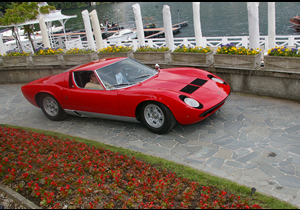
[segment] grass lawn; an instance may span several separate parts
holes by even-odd
[[[39,206],[46,208],[138,208],[166,208],[170,209],[187,208],[191,209],[200,208],[235,208],[252,208],[287,209],[296,208],[290,204],[257,192],[251,196],[251,188],[239,185],[231,181],[208,174],[195,169],[166,160],[126,149],[117,147],[86,139],[43,130],[0,124],[0,182],[8,186]]]

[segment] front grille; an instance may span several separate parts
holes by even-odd
[[[206,111],[199,115],[201,116],[198,117],[204,117],[209,114],[213,112],[213,111],[217,109],[222,105],[224,104],[226,99],[224,100],[220,103],[210,109]]]

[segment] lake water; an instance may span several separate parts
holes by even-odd
[[[200,2],[200,17],[202,33],[203,37],[216,36],[238,36],[249,35],[248,30],[248,17],[247,2]],[[84,29],[84,26],[81,12],[86,9],[90,12],[95,9],[96,9],[99,21],[103,23],[107,20],[110,22],[119,23],[119,25],[131,28],[135,27],[135,19],[132,6],[136,2],[118,2],[114,3],[109,3],[78,9],[74,9],[62,10],[62,14],[69,15],[77,14],[77,18],[69,19],[66,23],[66,28],[71,28],[74,30]],[[193,9],[192,2],[137,2],[140,4],[142,17],[153,17],[156,21],[157,27],[163,27],[163,14],[162,12],[164,4],[170,6],[170,8],[172,19],[172,24],[185,21],[188,21],[188,26],[182,28],[180,33],[173,36],[176,37],[194,37],[193,14]],[[300,35],[300,33],[291,28],[289,22],[290,18],[299,14],[300,16],[300,2],[275,2],[276,22],[276,35]],[[268,35],[268,2],[259,2],[259,25],[260,35]]]

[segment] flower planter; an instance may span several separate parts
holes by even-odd
[[[260,67],[261,65],[261,53],[259,53],[255,55],[245,55],[225,54],[214,54],[214,67],[219,68],[223,68],[242,69],[256,69]]]
[[[2,62],[0,62],[3,65],[7,67],[23,66],[27,66],[31,64],[32,64],[32,57],[30,56],[13,56],[9,57],[2,57]]]
[[[98,53],[99,60],[100,59],[114,57],[128,57],[133,58],[133,50],[131,51],[126,52],[122,52],[106,53]]]
[[[65,65],[78,65],[86,63],[100,59],[98,57],[97,51],[93,53],[87,54],[64,54],[63,56],[65,63]]]
[[[44,66],[45,65],[64,65],[64,59],[62,54],[59,54],[55,55],[38,55],[32,56],[33,65],[37,65],[36,66],[40,65]]]
[[[214,62],[213,51],[206,53],[194,53],[176,52],[172,52],[171,55],[172,59],[172,63],[175,65],[194,66],[202,66],[206,67],[213,64]]]
[[[293,57],[275,56],[271,56],[267,55],[265,56],[264,57],[264,65],[265,69],[272,70],[293,71],[300,72],[300,57]]]
[[[133,52],[133,58],[138,61],[144,64],[166,64],[170,62],[171,62],[171,50],[163,52],[155,52],[151,51],[143,52]]]

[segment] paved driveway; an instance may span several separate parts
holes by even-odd
[[[300,207],[300,103],[286,100],[232,93],[221,110],[202,122],[193,125],[183,126],[177,124],[170,133],[162,135],[153,134],[144,128],[141,124],[137,124],[71,116],[64,121],[58,122],[51,121],[45,117],[40,109],[30,104],[23,96],[20,89],[22,85],[18,84],[0,85],[0,123],[10,124],[54,131],[95,140],[112,145],[119,146],[191,166],[198,169],[236,182],[251,187],[256,187],[258,191],[289,202]]]

